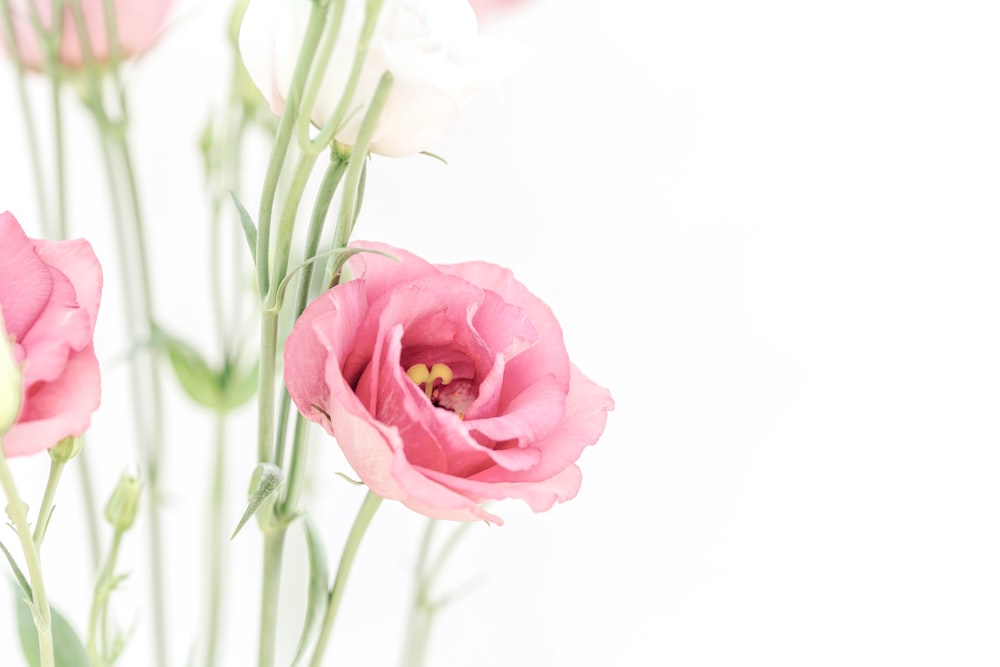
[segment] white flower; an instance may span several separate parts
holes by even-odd
[[[425,150],[456,122],[462,105],[484,87],[481,77],[484,55],[474,12],[467,0],[385,0],[346,122],[335,136],[343,144],[354,145],[362,119],[383,72],[393,73],[393,85],[368,150],[388,156],[405,156]],[[276,114],[282,113],[312,5],[312,0],[250,0],[241,28],[239,45],[246,68]],[[364,16],[365,0],[346,0],[343,22],[310,118],[320,128],[327,122],[338,105],[353,61]]]

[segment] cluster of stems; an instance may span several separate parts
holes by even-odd
[[[362,108],[351,108],[381,7],[381,0],[368,0],[352,68],[335,111],[317,131],[312,131],[313,108],[330,56],[343,27],[344,1],[313,4],[266,173],[257,219],[255,259],[258,292],[261,304],[258,415],[258,461],[280,467],[285,480],[279,497],[260,511],[269,513],[259,521],[265,535],[258,665],[268,667],[275,664],[278,597],[283,550],[287,527],[303,512],[299,506],[307,455],[309,425],[297,412],[290,426],[291,402],[286,390],[278,391],[278,322],[284,310],[291,309],[290,316],[296,319],[318,291],[340,281],[340,268],[350,253],[347,247],[359,213],[364,188],[368,145],[392,84],[391,73],[384,73],[371,100],[364,100]],[[319,636],[311,650],[310,665],[321,665],[354,556],[381,498],[368,493],[349,536],[333,582],[326,595]],[[319,157],[328,156],[305,234],[301,268],[289,271],[295,227],[302,199]],[[347,148],[333,139],[350,114],[364,113],[355,144]],[[336,219],[327,250],[319,250],[330,218]],[[285,301],[285,291],[294,276],[298,283],[295,298]],[[317,267],[325,259],[327,266],[322,283],[313,279]],[[289,179],[281,204],[277,206],[279,179]],[[329,215],[336,192],[341,192],[336,216]],[[305,661],[308,655],[301,652],[299,660]]]
[[[313,297],[340,282],[364,195],[369,143],[394,80],[390,72],[384,73],[371,99],[354,101],[383,0],[367,0],[352,67],[335,111],[319,125],[313,112],[331,55],[344,28],[345,0],[314,1],[282,116],[274,133],[256,220],[247,227],[259,304],[257,462],[278,469],[284,484],[257,513],[264,539],[258,666],[273,667],[276,660],[277,612],[286,529],[305,514],[301,502],[308,450],[309,423],[296,412],[279,378],[279,319],[297,319]],[[154,652],[150,665],[169,666],[163,538],[158,505],[165,424],[157,337],[159,333],[141,203],[129,139],[129,106],[121,75],[113,0],[104,0],[110,59],[98,65],[88,40],[79,0],[55,0],[52,25],[44,26],[34,2],[29,3],[32,23],[45,53],[44,69],[49,81],[54,138],[53,179],[47,177],[23,63],[16,59],[18,96],[23,115],[45,237],[62,240],[69,236],[63,108],[63,86],[70,78],[98,132],[122,274],[132,410],[139,466],[145,478]],[[213,257],[222,255],[230,193],[240,190],[240,153],[255,112],[239,92],[242,71],[233,31],[233,84],[226,107],[210,127],[206,155]],[[225,486],[227,422],[234,405],[215,405],[214,455],[209,478],[208,569],[205,580],[205,621],[199,662],[209,667],[219,661],[224,585]],[[38,632],[41,665],[54,666],[51,617],[42,577],[40,553],[56,488],[67,460],[54,459],[33,532],[0,447],[0,483],[9,501],[8,512],[20,539],[28,575],[23,584]],[[95,496],[85,455],[76,458],[81,477],[92,565],[97,573],[86,648],[93,667],[109,665],[121,648],[108,640],[108,596],[118,582],[114,569],[125,528],[115,527],[108,554],[102,554]],[[320,614],[307,629],[294,665],[321,666],[358,547],[382,499],[368,491],[350,531],[332,581],[326,579]],[[225,374],[239,363],[242,346],[241,317],[227,288],[240,289],[242,264],[235,256],[231,262],[212,261],[211,304]],[[410,664],[421,665],[433,610],[427,594],[439,568],[428,566],[429,528],[417,569],[417,588],[406,649]],[[58,60],[64,18],[72,20],[83,52],[84,68],[70,73]],[[324,164],[304,234],[296,234],[302,201],[322,159]],[[9,0],[0,0],[0,35],[17,55]],[[353,147],[336,142],[337,133],[355,114],[363,118]],[[247,0],[239,0],[233,17],[237,26]],[[292,256],[301,257],[301,265],[290,269]],[[293,298],[284,298],[293,285]]]
[[[162,534],[157,500],[164,435],[162,387],[159,365],[150,344],[156,325],[148,251],[133,159],[128,139],[128,103],[120,72],[121,61],[113,1],[104,0],[105,29],[109,45],[108,62],[97,64],[90,44],[80,0],[54,0],[51,25],[46,28],[35,2],[28,2],[29,18],[44,55],[44,70],[50,85],[54,146],[53,179],[47,179],[31,100],[27,90],[25,66],[19,59],[9,0],[0,0],[3,36],[15,57],[18,97],[25,124],[44,235],[56,241],[70,237],[64,133],[63,86],[70,80],[75,83],[84,107],[95,123],[112,209],[126,311],[127,340],[133,349],[129,365],[135,443],[150,499],[148,516],[150,567],[156,667],[168,666]],[[88,530],[92,565],[96,570],[102,561],[95,491],[85,452],[81,452],[76,464],[80,474],[85,520]],[[80,71],[69,71],[59,61],[60,44],[66,19],[70,20],[80,43],[84,64]],[[38,626],[51,622],[47,611],[35,616]],[[52,630],[38,627],[40,640]],[[45,185],[54,182],[54,193]],[[55,201],[55,214],[49,207]]]

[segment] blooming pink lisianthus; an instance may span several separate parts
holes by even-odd
[[[435,266],[409,253],[382,245],[366,243],[355,245],[385,252],[401,261],[369,253],[353,256],[350,267],[355,279],[331,289],[309,305],[294,327],[285,347],[285,378],[290,394],[304,416],[322,425],[338,442],[358,476],[379,497],[400,500],[411,509],[437,519],[502,521],[479,506],[484,500],[523,498],[535,512],[576,496],[582,476],[575,462],[585,447],[598,441],[614,403],[608,391],[588,379],[568,359],[559,325],[549,308],[502,267],[480,262]]]
[[[115,31],[120,57],[125,58],[137,55],[147,50],[159,37],[173,0],[113,0],[115,15]],[[45,53],[34,27],[32,4],[36,9],[42,25],[49,31],[53,29],[56,0],[8,0],[11,10],[15,38],[20,59],[29,68],[39,70],[44,66]],[[81,14],[85,25],[90,50],[96,62],[106,62],[111,56],[109,34],[105,11],[105,0],[79,0]],[[85,64],[84,51],[70,2],[63,2],[59,59],[63,65],[78,69]],[[14,50],[1,35],[0,42],[12,54]]]
[[[3,437],[4,454],[9,457],[32,454],[50,448],[66,437],[82,434],[90,424],[90,419],[100,400],[100,372],[93,345],[94,326],[100,302],[102,283],[101,267],[89,243],[83,239],[55,242],[28,238],[12,214],[0,213],[0,311],[6,336],[12,336],[14,360],[23,371],[23,392],[20,412],[15,423]]]

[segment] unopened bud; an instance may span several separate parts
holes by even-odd
[[[81,436],[68,436],[62,440],[56,445],[48,450],[50,456],[55,462],[64,463],[78,455],[82,448],[83,440]]]
[[[3,325],[2,315],[0,315],[0,436],[6,433],[16,421],[21,411],[23,377],[22,370],[15,360],[12,340],[8,336]]]
[[[142,483],[136,478],[125,472],[121,478],[116,488],[110,498],[105,508],[104,515],[108,522],[118,531],[124,532],[131,528],[137,516],[140,497],[142,492]]]

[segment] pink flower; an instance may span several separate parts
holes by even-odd
[[[142,53],[150,47],[159,36],[173,0],[113,0],[116,21],[115,27],[121,58],[127,58]],[[45,61],[44,52],[32,23],[33,11],[30,5],[35,4],[45,30],[52,30],[55,0],[8,0],[10,5],[20,60],[30,69],[41,70]],[[91,51],[96,62],[106,62],[110,57],[109,39],[104,9],[105,0],[79,0]],[[84,54],[70,2],[63,2],[59,61],[68,67],[79,68],[85,64]],[[1,37],[0,42],[8,52],[14,51]]]
[[[285,381],[300,412],[336,437],[351,466],[373,492],[384,498],[397,499],[421,514],[440,519],[502,521],[478,505],[485,501],[512,497],[524,499],[535,512],[576,496],[582,476],[575,462],[585,447],[596,442],[614,405],[608,391],[589,380],[569,362],[559,325],[549,308],[501,267],[479,262],[434,266],[404,251],[377,244],[357,244],[386,252],[401,262],[372,254],[356,255],[349,264],[356,279],[333,288],[314,301],[296,323],[285,347]]]
[[[523,0],[469,0],[470,4],[478,16],[482,17],[490,12],[510,6],[522,4]]]
[[[68,436],[82,434],[90,424],[90,418],[100,401],[100,373],[93,346],[94,326],[99,306],[102,283],[101,268],[88,242],[81,239],[62,242],[29,239],[11,213],[0,213],[0,313],[7,336],[13,336],[14,359],[23,369],[23,392],[21,410],[16,422],[2,438],[6,456],[29,455],[51,447]]]

